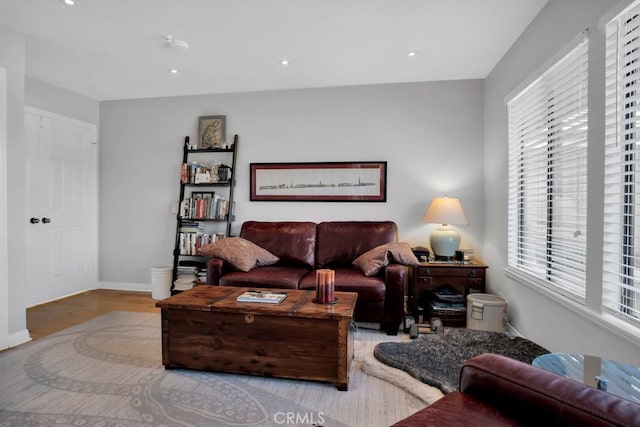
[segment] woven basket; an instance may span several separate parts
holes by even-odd
[[[440,318],[444,326],[466,326],[466,308],[454,309],[447,309],[437,308],[430,304],[429,307],[429,318],[436,317]]]

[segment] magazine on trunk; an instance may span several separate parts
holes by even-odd
[[[288,294],[286,293],[263,291],[247,291],[237,297],[237,302],[251,302],[268,303],[277,304],[281,302],[287,298]]]

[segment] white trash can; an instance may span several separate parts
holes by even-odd
[[[507,304],[504,298],[493,294],[475,293],[467,295],[467,328],[470,329],[497,332],[506,332],[506,324]]]
[[[172,267],[151,267],[151,282],[152,298],[156,300],[161,300],[169,297],[170,293],[172,278]]]

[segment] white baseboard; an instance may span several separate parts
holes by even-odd
[[[80,291],[69,294],[64,295],[51,299],[43,301],[37,303],[27,307],[27,309],[36,307],[45,304],[63,299],[72,296],[81,294],[89,291],[93,289],[85,289]]]
[[[15,347],[17,346],[31,341],[32,339],[27,329],[22,330],[22,331],[15,333],[9,335],[7,343],[9,348]]]
[[[151,284],[143,283],[108,282],[100,282],[98,285],[98,289],[134,291],[151,292]],[[11,334],[7,337],[7,348],[11,348],[32,341],[32,339],[27,328],[19,332]],[[32,308],[47,303],[55,301],[89,291],[91,289],[86,289],[81,291],[80,291],[36,304],[26,308]]]
[[[522,336],[511,324],[507,323],[506,332],[509,336],[516,337],[522,337]]]
[[[115,290],[130,291],[134,291],[151,292],[151,283],[141,283],[119,282],[98,282],[99,289]]]

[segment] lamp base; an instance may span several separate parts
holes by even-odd
[[[454,256],[449,256],[435,255],[434,260],[437,261],[448,262],[452,262],[456,259],[455,258]]]
[[[444,224],[432,232],[430,236],[430,244],[435,256],[436,260],[443,258],[451,258],[452,261],[455,255],[455,251],[458,247],[460,243],[460,237],[459,233],[445,224]]]

